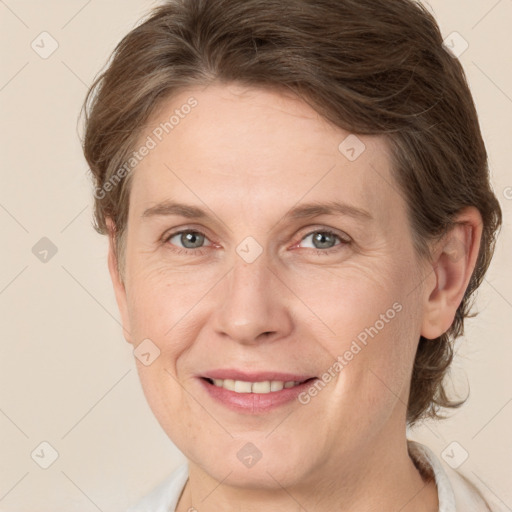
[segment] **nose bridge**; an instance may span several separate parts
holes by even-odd
[[[257,305],[261,306],[267,303],[266,291],[272,286],[272,271],[270,270],[268,258],[266,254],[262,254],[253,261],[247,261],[242,257],[238,256],[234,258],[233,269],[230,276],[229,283],[230,293],[234,299],[237,295],[247,301],[253,301]]]
[[[252,343],[276,333],[282,333],[290,327],[290,321],[285,304],[282,299],[284,291],[279,289],[279,281],[275,276],[266,253],[262,252],[254,259],[245,257],[247,248],[242,242],[233,258],[233,267],[227,275],[221,294],[222,304],[217,312],[216,328],[218,332],[244,343]],[[249,254],[251,249],[249,245]]]

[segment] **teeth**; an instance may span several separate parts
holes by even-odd
[[[251,387],[252,387],[251,383],[249,382],[239,381],[235,381],[234,384],[234,391],[238,393],[251,393],[252,391]]]
[[[212,379],[215,386],[239,393],[260,393],[264,394],[272,392],[280,391],[284,388],[291,388],[301,383],[299,381],[289,381],[285,382],[281,381],[274,381],[252,382],[243,381],[228,379]]]
[[[284,387],[284,383],[279,381],[271,381],[270,384],[270,390],[271,392],[278,391],[282,390]]]

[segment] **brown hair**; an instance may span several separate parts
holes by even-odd
[[[154,10],[118,44],[107,68],[95,80],[84,101],[85,120],[84,153],[95,181],[95,230],[107,235],[106,216],[114,221],[115,229],[113,233],[121,278],[123,274],[124,237],[128,215],[131,172],[119,180],[119,170],[131,156],[146,121],[162,102],[191,86],[233,82],[245,85],[289,91],[306,101],[327,120],[352,133],[385,135],[389,140],[398,188],[406,201],[417,253],[429,257],[428,242],[445,233],[453,224],[453,218],[463,207],[473,205],[482,213],[483,229],[480,250],[474,271],[451,328],[436,340],[420,339],[413,371],[407,414],[409,425],[424,417],[441,417],[440,408],[461,405],[449,400],[442,382],[453,357],[452,341],[463,333],[464,318],[470,316],[470,298],[482,281],[493,254],[496,234],[501,224],[501,209],[489,183],[487,156],[473,100],[460,62],[446,50],[436,21],[423,5],[412,0],[169,0]]]

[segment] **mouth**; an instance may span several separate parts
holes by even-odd
[[[241,394],[267,394],[297,387],[305,383],[315,380],[315,377],[308,378],[304,380],[297,381],[293,380],[283,381],[277,380],[251,381],[228,379],[215,379],[204,377],[201,379],[218,388],[222,388],[226,390]]]
[[[201,386],[213,402],[224,406],[233,411],[246,414],[259,414],[268,413],[281,406],[295,402],[299,404],[298,396],[319,379],[307,375],[291,374],[271,372],[248,373],[232,370],[210,371],[208,375],[198,376]]]

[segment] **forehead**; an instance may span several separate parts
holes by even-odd
[[[132,209],[139,215],[149,207],[170,199],[222,211],[226,214],[264,215],[277,209],[287,209],[300,203],[339,201],[370,211],[377,216],[388,216],[393,208],[402,206],[391,176],[389,153],[386,141],[378,136],[356,136],[328,122],[302,100],[276,91],[217,84],[187,89],[163,103],[151,117],[140,140],[142,144],[150,139],[152,148],[135,168],[130,201]]]

